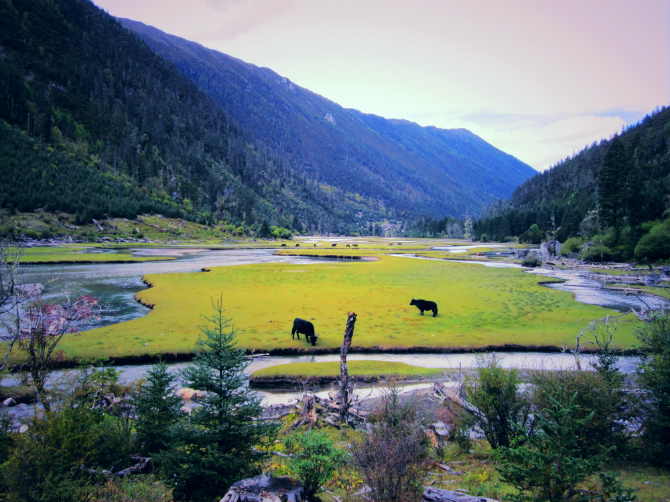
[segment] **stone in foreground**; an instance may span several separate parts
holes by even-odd
[[[220,502],[303,502],[305,499],[304,486],[298,481],[286,476],[276,478],[271,475],[262,474],[256,477],[239,481],[233,484]]]

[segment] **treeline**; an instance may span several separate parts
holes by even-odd
[[[385,216],[386,210],[360,200],[353,207],[350,203],[353,197],[336,189],[329,189],[297,172],[278,155],[265,152],[254,145],[246,133],[232,123],[218,104],[197,90],[191,82],[108,15],[86,0],[9,0],[0,5],[0,118],[26,132],[27,136],[71,158],[72,162],[62,167],[51,181],[57,186],[68,181],[54,181],[56,177],[67,176],[75,164],[130,185],[148,195],[156,208],[174,208],[208,222],[225,221],[249,225],[266,220],[271,224],[287,227],[296,219],[304,228],[351,232],[364,228],[366,219],[379,220]],[[41,198],[30,193],[31,182],[18,182],[12,190],[17,200],[25,200],[21,207],[29,211],[42,206]],[[88,211],[92,217],[97,207],[111,208],[116,202],[108,190],[97,194],[98,202]],[[15,153],[16,158],[27,158],[24,151]],[[32,176],[31,171],[25,170],[24,177]]]
[[[501,201],[488,209],[484,217],[475,222],[474,231],[477,238],[482,236],[501,241],[516,237],[522,242],[539,243],[554,235],[561,243],[571,239],[570,247],[588,259],[592,258],[593,242],[598,244],[598,256],[608,260],[655,259],[670,258],[670,236],[664,229],[670,225],[662,222],[670,216],[670,177],[670,108],[664,108],[646,117],[641,122],[609,140],[603,140],[588,147],[575,156],[532,178],[518,188],[509,201]]]
[[[109,174],[103,174],[27,137],[25,133],[12,128],[4,122],[0,122],[0,172],[0,197],[3,206],[12,211],[27,212],[39,208],[52,212],[59,211],[77,215],[78,222],[88,222],[91,218],[120,217],[134,219],[139,213],[158,213],[174,218],[195,217],[185,213],[179,205],[151,197],[133,185],[118,180]]]
[[[465,222],[448,216],[441,219],[425,218],[421,218],[407,222],[403,228],[402,232],[404,236],[416,238],[438,238],[442,237],[459,239],[466,238],[472,238],[472,220],[468,217]]]

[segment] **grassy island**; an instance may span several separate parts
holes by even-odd
[[[574,345],[577,334],[593,320],[615,313],[603,308],[574,302],[571,293],[549,289],[537,283],[539,278],[516,269],[492,268],[466,263],[381,256],[378,261],[341,261],[306,265],[264,264],[214,268],[207,272],[147,275],[144,280],[153,287],[137,294],[138,301],[153,306],[153,311],[141,318],[89,331],[64,339],[62,345],[68,358],[78,359],[139,357],[162,354],[187,354],[191,352],[198,334],[197,325],[204,323],[213,298],[222,296],[227,315],[233,319],[238,332],[238,343],[241,348],[277,353],[304,352],[315,350],[303,340],[292,339],[290,333],[293,319],[297,317],[313,321],[319,336],[316,350],[336,351],[340,346],[348,310],[358,313],[353,350],[472,350],[486,348],[569,347]],[[633,346],[635,318],[629,317],[619,323],[615,345],[625,348]],[[420,316],[417,309],[409,305],[412,298],[433,299],[439,306],[439,316]]]

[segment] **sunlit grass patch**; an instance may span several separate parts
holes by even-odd
[[[140,262],[163,260],[171,260],[175,259],[174,257],[146,256],[135,256],[130,253],[124,252],[105,252],[89,245],[64,245],[66,246],[48,247],[32,247],[22,249],[22,254],[20,259],[21,263],[73,263],[82,262],[89,263]]]

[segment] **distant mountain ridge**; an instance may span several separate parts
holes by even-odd
[[[480,214],[484,207],[501,198],[509,197],[515,188],[536,173],[531,167],[497,149],[467,130],[448,130],[422,126],[403,120],[391,120],[345,108],[295,84],[267,68],[261,68],[164,32],[136,21],[119,19],[123,25],[133,31],[151,48],[171,62],[201,90],[220,104],[234,122],[254,138],[255,143],[289,161],[292,169],[318,182],[367,199],[378,199],[381,207],[394,210],[398,217],[408,216],[445,215],[463,217],[467,214]]]

